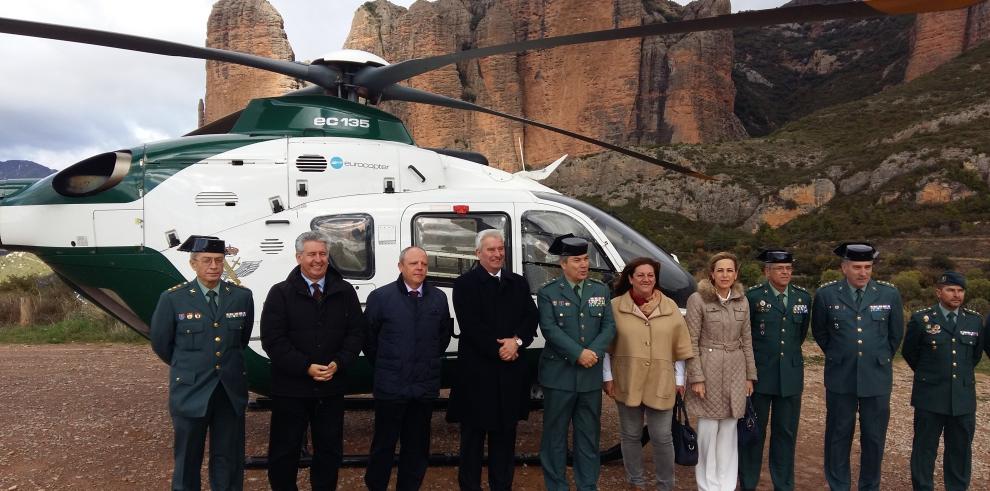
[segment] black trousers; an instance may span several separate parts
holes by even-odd
[[[428,464],[431,432],[431,423],[433,399],[404,399],[402,400],[375,400],[375,425],[368,465],[364,480],[369,490],[376,491],[387,489],[395,459],[395,450],[397,442],[401,442],[396,490],[402,491],[419,489],[425,476]]]
[[[858,397],[854,394],[839,394],[826,390],[826,422],[824,444],[824,458],[825,476],[831,490],[836,491],[843,491],[851,489],[851,474],[849,458],[855,427],[857,409],[859,414],[861,452],[858,485],[860,491],[880,490],[881,468],[890,413],[890,394],[871,397]]]
[[[217,384],[211,396],[206,414],[200,418],[193,418],[173,415],[174,437],[174,453],[175,465],[172,483],[172,490],[201,490],[200,472],[204,453],[205,442],[208,432],[210,441],[209,476],[211,490],[243,490],[245,440],[245,413],[237,414],[222,384]]]
[[[493,491],[511,490],[514,472],[514,454],[517,424],[513,423],[497,431],[491,431],[466,423],[461,423],[460,450],[460,465],[458,471],[458,481],[461,490],[481,491],[481,472],[485,439],[488,438],[488,462],[489,470],[488,479],[489,489]]]
[[[943,476],[946,491],[964,491],[969,488],[971,474],[972,452],[972,443],[975,431],[975,413],[956,416],[943,415],[916,408],[914,419],[914,434],[910,464],[913,490],[934,490],[934,481],[933,476],[939,440],[944,430]]]
[[[344,408],[343,395],[320,398],[303,398],[273,397],[269,443],[269,457],[268,480],[273,491],[296,491],[298,465],[307,427],[311,429],[313,444],[313,457],[310,474],[311,486],[314,491],[336,490],[337,486],[338,472],[343,456],[343,422]]]

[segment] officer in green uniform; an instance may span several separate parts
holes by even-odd
[[[790,284],[793,270],[793,255],[779,248],[762,251],[757,258],[763,262],[766,282],[752,287],[746,293],[750,308],[752,341],[758,377],[752,398],[761,430],[759,442],[739,448],[739,475],[741,488],[745,490],[756,489],[760,479],[764,444],[768,419],[771,427],[769,458],[769,470],[775,490],[794,490],[794,461],[802,391],[804,386],[802,344],[807,335],[810,322],[811,295],[803,288]]]
[[[243,352],[249,341],[253,325],[253,300],[250,290],[221,280],[225,250],[225,243],[215,237],[191,236],[177,250],[191,252],[190,264],[196,273],[196,279],[175,286],[162,294],[152,318],[151,339],[153,351],[170,367],[169,406],[174,428],[174,467],[172,490],[197,490],[201,488],[200,475],[207,431],[210,437],[209,477],[212,490],[241,490],[243,486],[245,435],[245,409],[248,399],[245,362]]]
[[[567,490],[566,467],[568,426],[573,425],[574,456],[573,461],[575,482],[578,490],[596,490],[600,469],[599,445],[602,398],[602,363],[604,352],[615,334],[608,286],[588,277],[589,265],[588,242],[569,234],[556,238],[548,253],[559,256],[563,275],[542,287],[537,294],[541,330],[546,341],[539,360],[539,381],[543,388],[544,398],[543,430],[540,454],[546,488],[550,491]]]
[[[865,243],[843,243],[833,251],[842,258],[841,269],[846,279],[820,285],[813,302],[811,327],[814,338],[825,354],[826,421],[824,445],[824,467],[826,479],[832,491],[850,490],[851,485],[849,457],[858,409],[860,421],[868,423],[860,425],[860,473],[857,488],[862,491],[879,489],[883,454],[890,412],[889,404],[892,387],[892,358],[903,336],[903,316],[901,298],[893,284],[871,279],[874,260],[878,253],[872,245]]]
[[[966,279],[961,273],[946,270],[938,279],[935,291],[938,303],[934,306],[917,311],[910,317],[902,351],[903,357],[915,372],[912,392],[911,403],[915,408],[914,423],[914,435],[910,462],[912,485],[914,490],[934,490],[933,475],[939,440],[943,432],[945,446],[943,460],[945,490],[951,491],[968,489],[970,481],[976,405],[974,368],[981,358],[983,346],[986,341],[980,332],[983,328],[983,319],[979,313],[961,307],[965,297]]]

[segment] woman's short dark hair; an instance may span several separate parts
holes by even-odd
[[[644,265],[649,265],[653,268],[656,282],[653,288],[659,289],[660,270],[661,266],[659,262],[651,258],[644,257],[640,257],[634,259],[627,264],[613,283],[613,297],[621,296],[632,288],[630,278],[638,267]]]

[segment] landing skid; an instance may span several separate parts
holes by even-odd
[[[459,466],[459,455],[455,453],[432,453],[428,460],[430,466]],[[374,399],[369,398],[345,398],[345,410],[373,410]],[[356,468],[367,467],[369,458],[368,454],[353,454],[343,456],[342,467]],[[250,469],[268,469],[268,456],[247,456],[245,462],[245,468]],[[621,459],[621,451],[619,443],[599,453],[602,464]],[[539,455],[533,453],[515,454],[515,465],[540,465]],[[271,399],[259,398],[250,402],[248,406],[248,411],[268,411],[271,407]],[[312,455],[305,445],[301,452],[299,468],[309,468],[312,463]],[[445,398],[438,398],[434,404],[434,409],[446,410],[449,401]],[[542,399],[530,399],[531,409],[542,409],[543,405]],[[642,443],[644,446],[649,440],[648,430],[644,427]],[[567,459],[568,466],[572,464],[572,453],[568,452]],[[487,456],[483,462],[487,464]]]

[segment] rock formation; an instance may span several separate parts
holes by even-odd
[[[929,72],[974,46],[990,39],[990,3],[984,2],[965,9],[921,14],[917,16],[914,28],[910,54],[904,81],[910,81]]]
[[[282,16],[265,0],[219,0],[214,4],[208,21],[206,46],[244,52],[289,61],[295,60],[284,30]],[[275,96],[299,88],[301,83],[289,77],[244,66],[212,61],[207,61],[206,97],[201,114],[201,124],[209,123],[241,108],[252,98]]]
[[[623,145],[722,141],[746,136],[733,112],[735,90],[731,77],[733,42],[730,33],[717,32],[655,38],[626,40],[496,56],[446,67],[408,81],[413,87],[469,101]],[[700,0],[683,7],[668,1],[612,0],[610,8],[603,8],[599,0],[575,0],[570,2],[454,0],[415,3],[407,10],[381,0],[367,3],[356,12],[345,47],[370,51],[394,61],[522,40],[686,18],[707,17],[730,11],[728,0]],[[546,163],[565,153],[580,155],[599,152],[600,148],[548,132],[486,115],[422,106],[391,104],[386,108],[404,119],[420,145],[465,148],[485,153],[493,163],[507,169],[521,169],[520,146],[528,163]]]

